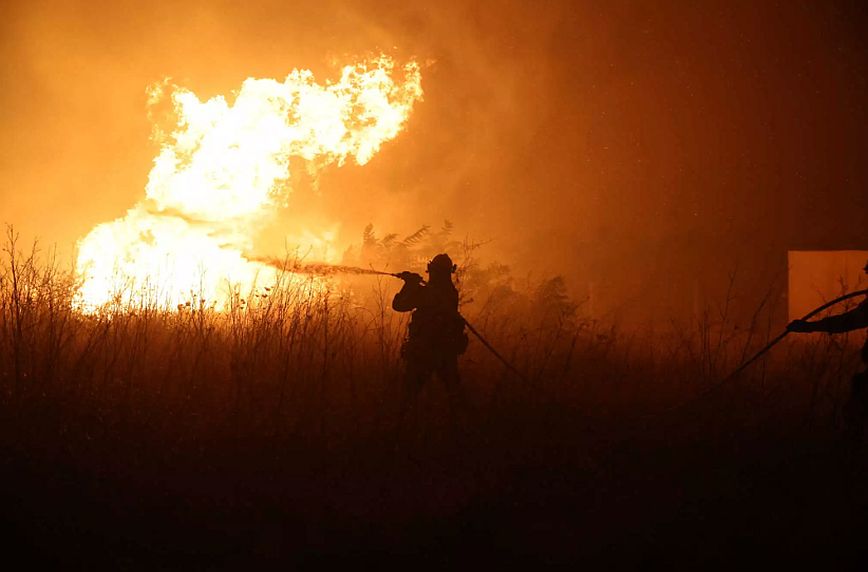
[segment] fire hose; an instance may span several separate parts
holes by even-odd
[[[501,361],[507,369],[515,373],[523,382],[528,382],[527,378],[501,355],[462,315],[461,317],[467,327],[491,353]]]
[[[459,316],[470,332],[476,336],[486,349],[487,349],[510,371],[517,375],[523,382],[528,382],[527,378],[493,347],[465,317],[459,314]],[[371,271],[380,274],[384,274],[393,276],[406,281],[410,280],[414,280],[423,285],[426,284],[423,278],[417,274],[408,272],[394,273],[387,273],[376,271]]]
[[[293,273],[305,273],[325,275],[335,273],[341,273],[391,276],[404,280],[415,280],[424,286],[425,282],[420,275],[408,272],[393,273],[356,267],[325,264],[292,264],[272,258],[255,257],[250,258]],[[717,389],[734,378],[785,338],[791,331],[786,329],[740,365],[731,373],[690,401],[700,398]],[[491,345],[462,315],[461,318],[467,327],[494,356],[503,363],[506,368],[514,373],[523,380],[527,382],[527,377],[522,374]],[[801,320],[808,320],[823,311],[839,303],[858,296],[868,296],[868,289],[862,289],[845,294],[821,305],[802,317]],[[685,403],[675,409],[687,404]]]
[[[786,329],[750,358],[744,362],[730,374],[719,383],[727,381],[740,373],[760,357],[766,353],[789,334],[790,330]],[[868,289],[864,289],[845,294],[819,306],[801,318],[804,321],[808,320],[823,311],[843,301],[859,296],[868,296]]]
[[[271,257],[263,257],[247,255],[248,259],[266,264],[279,270],[294,273],[309,274],[325,276],[335,274],[374,275],[391,276],[406,281],[415,281],[423,285],[427,284],[420,275],[406,271],[398,273],[394,273],[367,268],[323,263],[305,263],[298,261],[283,260]],[[494,348],[468,320],[459,314],[464,324],[479,340],[507,369],[515,374],[523,381],[528,382],[527,378]]]
[[[678,409],[703,397],[716,390],[733,379],[776,345],[780,342],[790,333],[790,329],[786,329],[770,341],[761,349],[748,359],[746,360],[728,375],[702,392],[692,399],[674,408]],[[845,294],[821,305],[802,317],[801,320],[808,320],[825,310],[831,307],[849,299],[860,296],[868,296],[868,289],[862,289]]]

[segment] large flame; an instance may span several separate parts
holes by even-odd
[[[146,196],[121,218],[95,227],[79,244],[77,268],[82,278],[81,301],[83,308],[94,309],[111,302],[156,304],[170,308],[194,298],[223,307],[232,291],[245,291],[274,281],[275,270],[242,255],[253,247],[253,235],[279,206],[284,206],[291,188],[290,157],[302,158],[312,174],[329,164],[343,164],[349,156],[361,165],[367,163],[382,145],[400,132],[414,105],[422,96],[420,69],[412,60],[397,73],[390,57],[382,56],[343,68],[339,80],[319,85],[309,70],[295,70],[283,81],[248,78],[231,104],[221,95],[202,102],[192,91],[164,83],[149,89],[149,103],[155,106],[170,93],[175,124],[167,130],[155,126],[154,137],[161,146],[146,184]],[[321,246],[330,239],[330,230],[299,246]]]

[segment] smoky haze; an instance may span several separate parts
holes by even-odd
[[[69,247],[96,224],[118,218],[141,197],[156,149],[149,139],[145,87],[166,77],[204,98],[236,91],[247,76],[283,78],[293,68],[311,68],[320,80],[334,77],[337,66],[382,50],[400,62],[414,56],[423,66],[424,101],[417,105],[404,131],[366,165],[328,169],[315,184],[301,184],[263,241],[278,245],[282,227],[338,222],[342,240],[353,241],[369,221],[383,232],[407,232],[448,219],[474,240],[487,241],[484,255],[510,264],[518,275],[565,274],[577,297],[592,292],[613,315],[695,310],[698,301],[719,296],[727,275],[736,270],[747,288],[762,290],[785,269],[787,249],[863,249],[868,247],[868,173],[866,12],[859,2],[800,3],[786,2],[443,2],[414,5],[404,2],[328,2],[312,2],[61,3],[11,2],[0,8],[2,142],[0,146],[0,219],[15,224],[25,237]]]

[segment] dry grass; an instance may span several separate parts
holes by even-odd
[[[759,309],[742,329],[731,322],[729,299],[685,325],[626,332],[581,318],[581,305],[562,297],[556,283],[522,295],[493,288],[463,311],[528,378],[525,382],[510,374],[475,341],[461,361],[466,406],[454,412],[436,379],[421,395],[404,424],[396,423],[402,406],[400,348],[406,319],[388,309],[394,284],[379,278],[358,283],[354,295],[281,285],[222,313],[195,307],[166,312],[147,302],[85,315],[74,310],[75,278],[35,248],[23,254],[10,228],[0,269],[0,452],[3,464],[6,537],[24,551],[53,562],[149,566],[233,567],[253,563],[323,564],[333,559],[361,562],[423,558],[437,566],[484,562],[596,562],[630,566],[671,561],[701,563],[758,549],[768,556],[795,557],[819,551],[847,561],[861,550],[852,532],[864,523],[864,469],[840,443],[840,419],[847,378],[857,365],[851,346],[823,336],[783,345],[743,377],[699,399],[694,399],[772,334],[770,294],[754,302]]]

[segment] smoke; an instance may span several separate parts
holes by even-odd
[[[718,296],[732,270],[752,289],[763,288],[783,268],[787,249],[863,248],[868,209],[866,149],[866,35],[864,8],[853,2],[789,5],[724,2],[444,2],[421,4],[393,1],[325,2],[189,2],[171,6],[112,3],[6,3],[1,24],[3,91],[0,95],[0,214],[48,242],[72,243],[99,222],[121,217],[145,185],[155,151],[149,140],[145,87],[169,75],[204,99],[233,91],[247,77],[282,77],[289,68],[307,68],[326,76],[336,61],[383,50],[402,62],[413,56],[424,66],[426,96],[400,136],[385,145],[363,169],[352,165],[297,177],[298,187],[275,225],[258,236],[263,252],[281,252],[285,237],[338,223],[333,232],[347,242],[369,222],[384,232],[406,233],[447,218],[473,239],[487,241],[485,255],[510,264],[516,276],[562,273],[579,298],[593,292],[597,306],[632,316],[646,311],[687,313]]]

